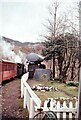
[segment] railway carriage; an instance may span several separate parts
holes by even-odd
[[[16,63],[5,60],[0,60],[0,83],[4,81],[15,77],[16,75],[17,77],[17,64]]]
[[[0,85],[2,81],[2,62],[0,60]]]

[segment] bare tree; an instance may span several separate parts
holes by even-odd
[[[52,2],[51,6],[52,4],[51,9],[49,7],[49,12],[51,16],[51,21],[49,18],[48,20],[49,26],[46,26],[46,27],[48,30],[49,31],[49,35],[44,36],[48,42],[47,41],[47,45],[50,41],[52,45],[53,44],[54,44],[52,48],[51,45],[49,49],[48,47],[48,52],[50,48],[52,52],[53,50],[54,52],[54,50],[56,46],[54,43],[55,38],[57,35],[57,30],[58,30],[56,26],[58,26],[57,21],[57,14],[59,5],[61,5],[56,1],[58,0],[52,0]],[[55,76],[55,55],[56,54],[52,53],[53,65],[53,79]]]
[[[49,34],[45,36],[44,36],[47,41],[44,43],[46,47],[46,51],[45,49],[43,52],[46,57],[46,59],[50,59],[53,58],[53,79],[55,76],[55,57],[57,56],[60,74],[60,81],[65,81],[67,76],[67,71],[69,67],[71,67],[72,75],[71,73],[71,78],[72,80],[74,76],[73,73],[74,75],[74,70],[76,57],[78,50],[78,32],[73,21],[69,21],[71,20],[67,18],[69,18],[68,15],[65,14],[64,16],[58,17],[58,11],[60,4],[56,1],[58,0],[53,0],[52,2],[52,6],[50,10],[49,8],[50,16],[51,14],[51,19],[48,19],[49,25],[50,26],[46,26],[49,32]]]

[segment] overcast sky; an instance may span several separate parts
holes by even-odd
[[[23,42],[36,42],[40,40],[40,35],[44,33],[45,32],[45,28],[44,28],[43,24],[45,24],[47,18],[49,18],[49,13],[48,8],[50,4],[50,0],[0,0],[0,35],[3,36],[16,40]],[[59,0],[57,1],[63,1],[61,2],[61,6],[60,10],[63,12],[65,11],[66,12],[69,8],[73,7],[73,3],[74,5],[76,1],[79,1],[77,0]]]

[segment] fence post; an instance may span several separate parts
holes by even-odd
[[[66,103],[66,101],[64,101],[63,104],[63,108],[67,108]],[[66,112],[63,112],[63,116],[64,120],[66,119]]]
[[[73,108],[73,104],[72,101],[70,101],[69,106],[69,108]],[[72,119],[72,113],[69,113],[69,116],[70,120]]]
[[[52,110],[54,107],[54,100],[52,98],[50,104],[50,109]]]
[[[78,101],[76,100],[75,107],[77,110],[78,105]],[[75,118],[77,118],[77,111],[75,114]]]
[[[27,102],[26,100],[28,111],[30,108],[30,97],[27,89],[26,92]]]
[[[44,112],[47,108],[47,106],[48,100],[45,100],[44,105]]]
[[[32,98],[30,96],[30,108],[29,115],[29,119],[33,119],[34,115],[35,111],[34,113],[34,103]]]
[[[26,86],[24,89],[24,100],[23,107],[26,108],[26,99],[27,98],[26,94],[27,96],[26,91]]]
[[[23,98],[23,88],[24,90],[23,86],[24,87],[23,83],[23,79],[21,79],[21,98]]]
[[[57,105],[57,109],[61,108],[60,107],[60,102],[58,100]],[[57,113],[57,117],[59,120],[60,116],[60,113]]]

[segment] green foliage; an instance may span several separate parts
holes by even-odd
[[[79,83],[74,81],[69,81],[65,84],[68,86],[72,86],[77,87],[79,86]]]

